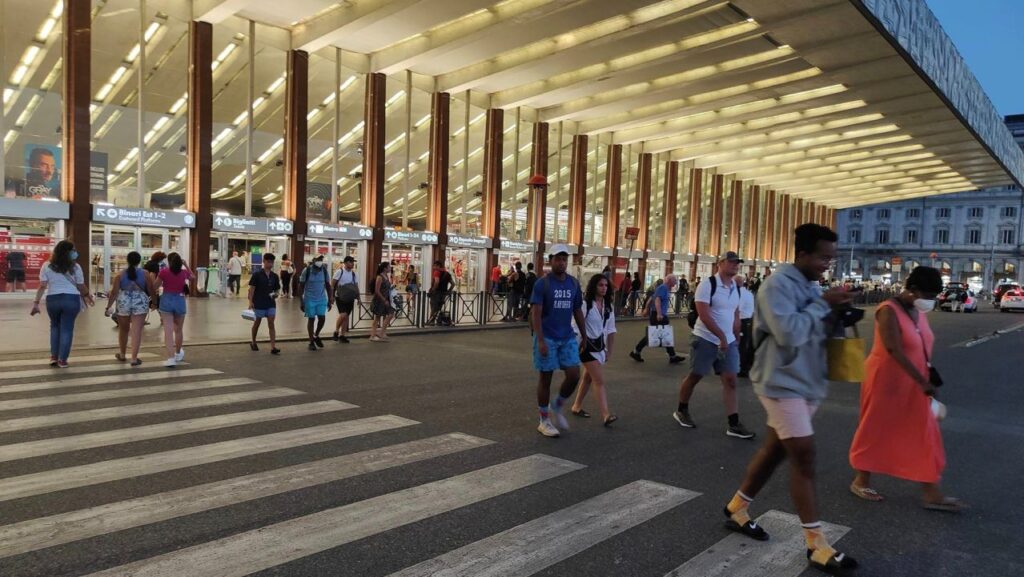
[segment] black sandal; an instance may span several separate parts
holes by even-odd
[[[748,520],[745,524],[741,525],[732,519],[732,514],[726,506],[723,510],[725,515],[728,519],[725,523],[725,527],[730,530],[739,533],[756,540],[762,541],[766,541],[770,538],[766,531],[752,520]]]
[[[815,550],[807,549],[806,553],[808,560],[810,566],[829,574],[834,575],[846,575],[848,571],[855,569],[859,566],[858,562],[854,559],[842,553],[836,552],[823,564],[811,559]]]
[[[272,348],[270,352],[271,352],[272,355],[276,355],[280,354],[281,350],[277,348]]]
[[[142,360],[138,359],[136,359],[131,361],[130,366],[134,367],[138,367],[142,364]]]
[[[610,427],[612,423],[613,423],[619,419],[616,415],[612,414],[613,415],[609,415],[609,417],[604,420],[603,425],[606,427]]]
[[[591,416],[588,412],[582,409],[578,410],[580,411],[572,410],[571,411],[571,412],[574,416],[582,418],[590,418]]]
[[[258,346],[256,342],[250,342],[250,347],[252,351],[259,351]]]

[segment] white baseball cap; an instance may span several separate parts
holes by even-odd
[[[558,243],[551,246],[548,252],[549,257],[561,254],[569,255],[570,253],[568,246],[562,243]]]

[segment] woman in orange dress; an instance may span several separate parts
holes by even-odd
[[[880,501],[884,498],[870,486],[873,472],[922,483],[924,508],[957,512],[965,506],[958,500],[944,495],[938,486],[945,464],[945,454],[937,419],[931,409],[935,386],[930,375],[929,365],[934,338],[925,314],[935,306],[935,298],[942,288],[942,279],[937,269],[919,266],[912,271],[901,294],[884,302],[877,309],[874,343],[866,364],[866,372],[860,399],[860,420],[850,451],[850,463],[857,473],[849,489],[857,496],[870,501]]]

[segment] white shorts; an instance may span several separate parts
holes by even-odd
[[[767,425],[772,428],[780,439],[798,438],[812,436],[814,433],[811,421],[818,407],[818,403],[800,398],[771,398],[759,395],[758,397],[767,412]]]

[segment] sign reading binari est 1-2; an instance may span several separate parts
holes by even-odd
[[[190,212],[182,211],[170,211],[135,208],[128,208],[97,204],[93,206],[93,221],[101,223],[140,226],[152,226],[170,228],[194,228],[196,223],[196,215]]]

